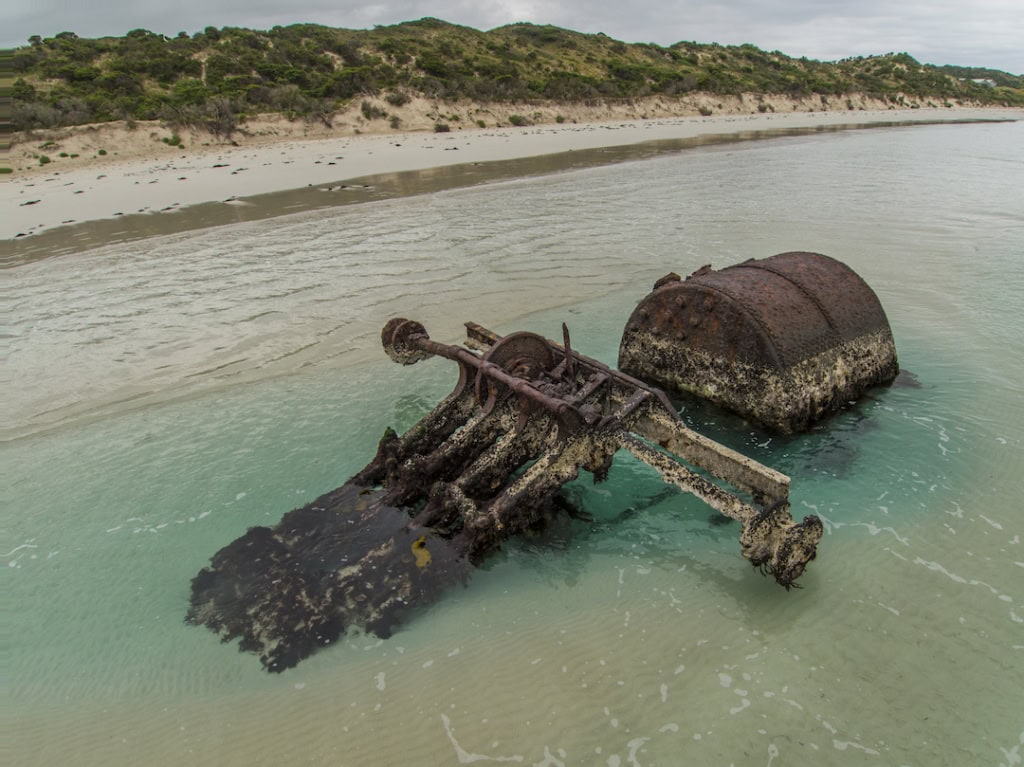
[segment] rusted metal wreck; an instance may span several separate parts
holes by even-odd
[[[268,671],[284,670],[353,627],[385,637],[418,606],[432,602],[446,586],[466,578],[471,569],[508,538],[543,524],[555,515],[575,512],[559,492],[584,469],[597,481],[607,478],[615,453],[626,449],[671,483],[741,523],[741,554],[788,590],[813,558],[824,528],[815,515],[794,523],[788,503],[789,478],[685,427],[663,392],[573,350],[564,325],[562,344],[525,331],[502,337],[470,322],[466,347],[437,343],[418,322],[395,318],[382,329],[383,347],[394,361],[407,365],[435,355],[457,362],[460,379],[452,392],[403,436],[387,431],[373,460],[341,487],[286,515],[275,528],[256,527],[217,553],[193,581],[188,621],[210,627],[226,641],[239,637],[241,649],[257,652]]]
[[[621,339],[619,369],[665,389],[693,394],[784,433],[804,431],[822,417],[838,410],[875,385],[891,382],[899,371],[894,341],[886,315],[875,293],[851,268],[830,257],[816,253],[789,252],[762,259],[753,259],[717,271],[705,266],[684,280],[672,272],[659,280],[631,314]]]

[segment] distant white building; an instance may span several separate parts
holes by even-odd
[[[996,87],[996,83],[993,79],[979,78],[972,78],[972,82],[990,87]]]

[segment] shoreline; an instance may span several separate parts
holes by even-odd
[[[569,153],[656,143],[748,134],[897,125],[1024,119],[1024,110],[989,108],[928,108],[911,110],[818,111],[700,117],[691,116],[493,128],[474,128],[442,133],[425,131],[312,138],[260,136],[249,144],[193,147],[184,150],[154,141],[145,155],[123,158],[106,154],[79,166],[61,170],[59,161],[31,171],[0,176],[0,244],[0,251],[17,257],[21,244],[60,231],[70,236],[84,223],[115,220],[123,216],[179,213],[208,203],[229,209],[245,207],[247,198],[309,188],[325,191],[359,191],[368,187],[351,183],[359,179],[455,166],[483,165]],[[170,220],[160,231],[178,231],[197,228]],[[271,209],[257,217],[276,215]],[[597,158],[587,164],[602,164]]]
[[[957,146],[970,156],[984,155],[986,137],[1019,133],[1010,123],[935,127],[929,130],[826,137],[820,134],[858,129],[847,118],[826,127],[806,119],[758,133],[745,120],[729,134],[722,125],[696,125],[696,136],[507,160],[377,176],[378,188],[325,193],[320,186],[250,197],[246,204],[201,203],[168,215],[136,215],[65,227],[8,243],[20,249],[10,275],[24,318],[15,318],[11,360],[34,385],[15,387],[14,420],[0,438],[3,443],[127,411],[327,366],[356,368],[379,357],[379,329],[387,317],[413,310],[438,338],[458,339],[463,319],[485,316],[491,325],[616,290],[615,286],[640,277],[627,253],[633,240],[618,240],[621,226],[593,246],[585,245],[599,224],[579,206],[550,208],[561,247],[531,237],[531,222],[548,208],[546,189],[580,186],[609,215],[640,202],[648,209],[680,193],[690,204],[636,223],[642,230],[675,233],[688,214],[713,201],[730,217],[748,189],[777,198],[770,179],[800,181],[805,160],[844,155],[847,184],[878,164],[876,153],[891,147]],[[751,238],[776,252],[792,249],[791,236],[803,240],[805,249],[834,252],[813,233],[815,214],[797,232],[750,221]],[[640,296],[666,269],[653,270],[652,263],[676,263],[689,246],[669,242],[648,252]],[[716,217],[700,225],[708,255],[721,252],[720,237],[737,237],[735,223]],[[121,302],[150,296],[153,311],[121,323]],[[536,257],[529,271],[511,272],[492,266],[509,252],[525,263]],[[583,134],[604,145],[614,136],[630,137],[626,128],[613,126]],[[692,173],[720,163],[735,170],[729,181]],[[304,200],[327,200],[321,205],[340,206],[346,196],[360,208],[300,208]],[[141,228],[167,223],[181,234],[155,237]],[[662,178],[661,192],[619,180]],[[70,351],[65,341],[77,326],[88,343]],[[261,223],[243,223],[258,202],[268,210]],[[905,190],[904,180],[883,172],[881,183]],[[950,157],[932,152],[927,164],[945,167]],[[699,155],[680,155],[682,148],[720,146]],[[512,284],[528,287],[529,300],[508,293]],[[786,164],[769,162],[761,171],[759,156],[789,158]],[[759,138],[798,135],[773,146]],[[69,240],[66,259],[53,246],[63,238]],[[96,239],[88,244],[80,235],[95,226]],[[431,190],[457,187],[470,191],[434,194]],[[456,296],[460,311],[452,314],[450,296]],[[66,363],[75,375],[55,374]],[[38,255],[24,257],[27,248],[38,245]],[[630,162],[661,156],[663,163]],[[211,217],[204,225],[197,216],[208,211]]]

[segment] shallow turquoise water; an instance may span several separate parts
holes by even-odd
[[[7,272],[11,433],[2,448],[8,484],[4,506],[9,709],[15,764],[457,764],[493,761],[551,765],[796,764],[1014,765],[1024,752],[1024,555],[1019,500],[1024,494],[1024,260],[1024,126],[1012,124],[883,129],[706,149],[658,159],[156,239],[29,264]],[[921,385],[879,390],[809,435],[784,441],[712,409],[684,402],[684,416],[700,429],[793,476],[793,512],[820,514],[827,534],[800,591],[784,592],[740,558],[735,528],[709,525],[706,506],[666,489],[654,473],[620,456],[606,485],[575,488],[596,519],[510,546],[469,582],[387,641],[355,635],[280,675],[265,675],[255,659],[182,622],[191,578],[227,541],[340,484],[370,458],[384,426],[408,427],[452,387],[455,366],[438,360],[398,369],[377,350],[378,327],[396,313],[418,319],[440,340],[458,341],[460,322],[472,319],[501,332],[527,328],[556,338],[566,320],[577,349],[613,364],[624,319],[658,276],[794,249],[823,251],[848,263],[874,287],[889,315],[903,366]]]

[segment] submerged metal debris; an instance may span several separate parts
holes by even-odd
[[[753,259],[717,271],[705,266],[684,280],[672,272],[659,280],[631,314],[621,341],[618,368],[655,385],[698,396],[785,433],[803,431],[820,418],[838,410],[872,386],[893,381],[899,370],[891,329],[877,296],[857,274],[839,261],[818,253],[790,252],[759,260]]]
[[[226,641],[239,637],[241,649],[257,652],[267,669],[280,672],[355,626],[385,637],[417,607],[432,602],[447,585],[464,580],[472,568],[508,538],[544,524],[557,514],[576,513],[559,492],[583,468],[599,482],[607,477],[616,451],[625,449],[658,471],[664,479],[741,523],[741,553],[788,590],[813,558],[824,528],[815,515],[794,523],[788,503],[789,478],[687,428],[661,391],[573,350],[564,325],[562,345],[526,331],[502,337],[469,322],[467,348],[437,343],[418,322],[394,318],[382,331],[383,347],[394,361],[408,365],[434,355],[456,361],[461,372],[455,390],[402,436],[387,431],[372,462],[340,488],[285,516],[275,528],[253,528],[218,553],[194,579],[188,621],[209,626]]]

